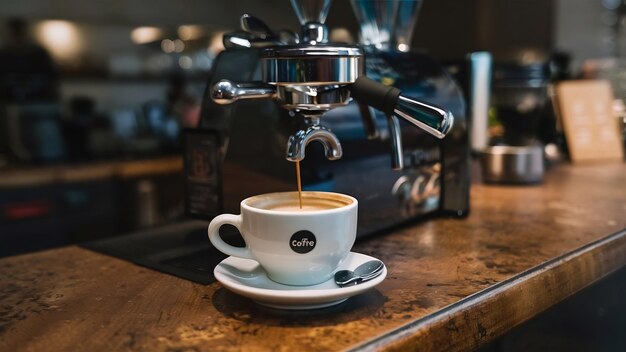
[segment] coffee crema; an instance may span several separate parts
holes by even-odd
[[[280,211],[295,212],[299,212],[314,211],[325,210],[339,208],[346,205],[344,203],[328,201],[320,201],[307,199],[301,206],[298,201],[291,203],[274,204],[263,209],[267,210]]]
[[[254,197],[246,203],[250,206],[259,209],[274,211],[291,212],[306,212],[327,210],[340,208],[352,204],[351,200],[347,198],[338,197],[334,195],[321,192],[302,192],[302,209],[300,206],[299,198],[297,192],[287,192],[283,193],[277,193]]]

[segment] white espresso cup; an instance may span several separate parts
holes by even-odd
[[[250,197],[240,203],[241,215],[223,214],[216,217],[209,223],[208,236],[213,245],[223,253],[236,257],[252,259],[258,262],[272,280],[283,284],[300,286],[318,284],[331,278],[334,272],[350,251],[356,238],[358,201],[354,198],[343,194],[327,192],[302,192],[303,209],[299,209],[298,192],[286,192],[266,194]],[[235,247],[224,242],[219,235],[219,227],[226,224],[234,225],[239,231],[245,241],[246,247]]]

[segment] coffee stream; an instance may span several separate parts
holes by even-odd
[[[301,183],[300,166],[300,162],[298,159],[296,162],[296,168],[297,184],[298,190],[299,206],[301,210],[302,208],[302,190]]]

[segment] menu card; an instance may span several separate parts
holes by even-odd
[[[560,117],[567,141],[570,155],[572,162],[596,161],[601,160],[623,160],[623,155],[618,120],[613,110],[613,93],[609,82],[604,80],[582,80],[578,81],[570,81],[559,83],[556,88],[559,105]]]

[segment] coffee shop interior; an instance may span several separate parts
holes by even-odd
[[[385,261],[387,277],[373,293],[356,296],[337,306],[344,310],[301,317],[262,310],[248,299],[221,289],[201,303],[215,306],[214,316],[262,326],[280,340],[279,328],[307,327],[313,331],[301,347],[306,350],[381,349],[393,347],[428,350],[520,351],[525,350],[626,351],[626,166],[626,0],[337,0],[333,1],[281,0],[137,0],[91,1],[65,0],[0,1],[0,307],[0,351],[42,347],[19,331],[17,295],[29,286],[19,279],[21,267],[50,263],[46,270],[57,274],[52,257],[63,257],[65,249],[118,262],[196,285],[216,285],[213,270],[225,257],[207,240],[207,225],[218,213],[239,213],[239,202],[248,196],[279,191],[329,191],[348,194],[359,201],[356,249]],[[332,86],[341,94],[353,92],[322,112],[307,110],[289,85],[267,84],[267,72],[260,76],[258,62],[265,48],[280,45],[316,45],[300,27],[307,22],[309,4],[322,4],[329,43],[365,47],[365,73],[380,87],[396,86],[403,92],[391,114],[350,81]],[[226,332],[207,326],[176,339],[138,332],[134,345],[118,345],[114,336],[93,350],[227,350],[272,350],[270,341],[253,341],[254,333],[237,335],[237,324],[225,323]],[[478,320],[476,333],[464,329],[476,322],[452,321],[454,312],[483,297],[516,297],[509,286],[549,275],[567,281],[543,285],[546,297],[529,312]],[[417,295],[407,304],[414,281],[399,283],[410,272],[401,268],[403,261],[417,265],[409,275],[423,275],[424,292],[458,289],[444,300]],[[480,247],[490,252],[449,264],[463,284],[432,283],[435,267]],[[323,342],[366,312],[381,319],[348,338],[336,337],[337,346]],[[444,107],[455,120],[413,119],[402,114],[423,103]],[[246,245],[232,226],[224,226],[222,237],[231,244]],[[572,262],[595,259],[584,269],[554,273]],[[76,350],[62,338],[49,345],[55,350]],[[291,135],[305,121],[311,136]],[[436,321],[446,313],[452,323],[439,328]],[[401,235],[416,241],[411,247],[400,243]],[[343,324],[334,331],[327,314]],[[30,321],[35,313],[23,311],[24,321]],[[297,349],[286,337],[286,349]],[[441,253],[426,262],[427,253]],[[534,295],[530,285],[523,295]]]

